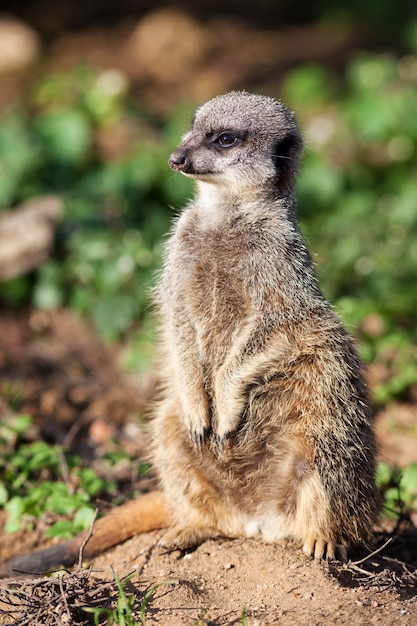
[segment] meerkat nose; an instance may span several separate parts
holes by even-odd
[[[176,170],[182,170],[186,164],[187,160],[186,154],[183,151],[175,150],[171,155],[168,161],[169,166],[173,169]]]

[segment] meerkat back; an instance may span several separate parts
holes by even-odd
[[[174,523],[164,540],[167,545],[188,548],[212,536],[259,536],[271,542],[288,536],[301,542],[307,555],[334,557],[337,545],[345,547],[367,540],[380,503],[374,481],[375,447],[370,409],[360,364],[352,342],[319,289],[311,260],[294,214],[294,187],[303,142],[293,114],[281,103],[267,97],[234,91],[203,104],[195,113],[191,129],[169,159],[171,168],[196,180],[197,195],[176,221],[168,245],[158,292],[158,304],[161,318],[160,351],[162,389],[152,426],[154,460]]]

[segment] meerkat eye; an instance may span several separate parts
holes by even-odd
[[[221,147],[225,148],[229,148],[236,144],[238,142],[239,138],[239,137],[229,132],[224,132],[219,135],[215,141],[215,143],[218,143]]]

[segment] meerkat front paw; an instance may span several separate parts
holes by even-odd
[[[242,398],[233,393],[231,389],[225,384],[216,384],[214,404],[216,420],[215,430],[217,439],[221,447],[223,445],[227,437],[234,433],[238,428],[242,413],[244,404]]]
[[[239,424],[240,418],[240,414],[226,413],[225,410],[220,408],[217,412],[218,417],[217,422],[216,432],[216,436],[220,449],[224,448],[226,442],[230,437],[236,430]]]
[[[210,418],[208,400],[204,397],[197,402],[193,408],[188,402],[184,414],[184,420],[191,442],[195,448],[201,449],[206,440],[210,427]]]

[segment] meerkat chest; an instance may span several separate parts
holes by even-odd
[[[240,280],[222,264],[221,259],[210,258],[212,259],[198,259],[188,267],[188,275],[185,281],[185,288],[182,296],[185,300],[185,305],[195,327],[200,345],[211,346],[213,350],[219,350],[219,343],[225,348],[231,344],[236,330],[240,325],[248,304],[248,299],[245,294]]]
[[[196,340],[200,347],[200,353],[205,357],[207,352],[213,352],[218,359],[232,345],[236,333],[246,315],[247,310],[251,308],[250,295],[245,285],[245,274],[239,269],[235,242],[228,232],[212,231],[200,228],[193,224],[183,224],[176,234],[172,243],[168,265],[168,281],[171,304],[171,310],[181,311],[181,318],[186,324],[190,322],[196,333]]]
[[[188,220],[192,222],[180,225],[173,241],[169,262],[171,275],[176,292],[173,296],[186,298],[197,313],[201,308],[206,311],[212,310],[218,315],[223,312],[227,313],[241,305],[245,297],[245,272],[241,271],[242,257],[239,240],[227,229],[206,229],[194,220]]]

